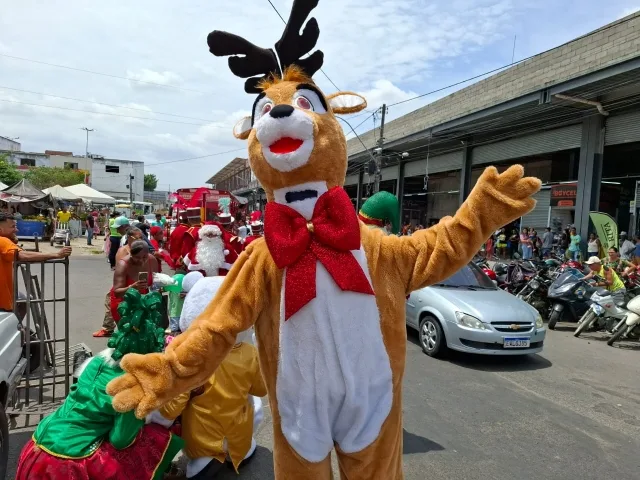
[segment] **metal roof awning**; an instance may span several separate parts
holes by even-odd
[[[235,195],[232,193],[231,195],[235,201],[241,205],[245,205],[248,204],[248,200],[247,198]]]
[[[219,183],[248,168],[248,159],[244,158],[237,157],[229,163],[211,177],[206,183],[214,185],[219,184]]]

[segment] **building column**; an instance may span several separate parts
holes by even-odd
[[[357,192],[356,211],[359,212],[363,202],[362,201],[363,185],[364,167],[359,170],[358,175]]]
[[[600,188],[602,177],[602,164],[604,144],[605,124],[605,117],[599,115],[586,118],[583,122],[582,129],[582,137],[579,158],[575,213],[574,226],[583,239],[582,252],[586,254],[586,241],[588,237],[590,224],[589,211],[599,210]]]
[[[398,166],[398,170],[397,189],[396,187],[398,202],[399,200],[399,218],[401,225],[403,221],[403,207],[405,171],[405,166],[406,162],[401,159]]]
[[[460,181],[459,198],[459,206],[467,199],[471,190],[471,184],[472,158],[472,147],[469,145],[470,141],[465,141],[465,146],[463,150],[463,155],[461,173]]]

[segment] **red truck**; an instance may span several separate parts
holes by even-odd
[[[203,222],[215,220],[216,214],[221,210],[218,201],[222,198],[230,198],[230,212],[232,216],[236,216],[238,211],[242,206],[235,196],[228,191],[212,189],[201,187],[199,188],[182,188],[177,190],[173,196],[176,201],[172,210],[172,217],[177,217],[177,212],[188,208],[201,207],[201,218]]]

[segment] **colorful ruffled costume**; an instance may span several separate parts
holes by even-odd
[[[136,418],[133,412],[117,413],[111,404],[111,398],[106,392],[106,385],[123,374],[118,361],[127,353],[148,353],[161,351],[163,344],[163,329],[158,326],[161,319],[158,309],[161,304],[160,294],[154,293],[143,296],[134,289],[127,291],[119,308],[122,318],[115,334],[108,342],[108,349],[85,363],[77,383],[71,387],[70,393],[60,408],[40,422],[31,440],[24,448],[19,459],[16,480],[122,480],[134,478],[142,480],[161,479],[183,443],[181,439],[159,425],[150,424],[145,427],[145,421]]]
[[[402,386],[406,357],[405,301],[407,293],[444,280],[468,263],[492,231],[529,212],[536,204],[532,196],[541,188],[539,179],[523,178],[524,168],[515,165],[501,174],[493,167],[488,167],[454,217],[445,217],[435,226],[408,236],[385,235],[360,223],[343,185],[347,169],[347,143],[336,115],[355,113],[367,108],[364,98],[348,91],[325,96],[311,78],[323,65],[322,51],[312,52],[320,32],[315,18],[304,23],[319,0],[294,0],[286,30],[273,50],[258,47],[235,35],[214,30],[208,37],[210,51],[217,56],[228,56],[231,72],[246,79],[245,91],[256,94],[252,114],[234,127],[234,136],[249,141],[249,163],[267,196],[263,238],[252,241],[235,263],[213,301],[184,334],[174,339],[164,354],[130,355],[122,361],[127,374],[108,385],[116,410],[127,411],[134,408],[140,418],[173,398],[204,383],[231,352],[237,335],[255,325],[258,350],[273,420],[273,449],[276,480],[327,480],[331,478],[331,453],[335,450],[343,480],[402,480]]]
[[[168,427],[180,416],[186,456],[190,459],[187,469],[187,478],[210,478],[228,457],[237,472],[240,463],[254,453],[256,445],[253,435],[263,418],[261,397],[266,395],[266,388],[261,375],[256,348],[251,343],[251,330],[238,335],[234,347],[213,375],[201,386],[193,391],[184,393],[150,415],[149,420]],[[183,331],[203,312],[222,284],[224,277],[203,277],[196,271],[185,276],[184,287],[187,291],[180,326]]]

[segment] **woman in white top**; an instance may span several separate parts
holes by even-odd
[[[599,256],[600,249],[601,245],[599,240],[594,233],[589,234],[588,245],[588,257],[597,256]]]

